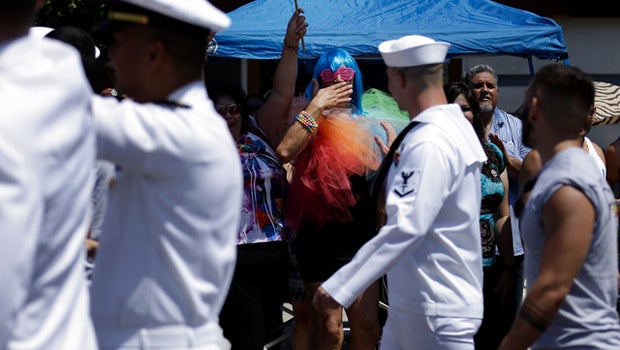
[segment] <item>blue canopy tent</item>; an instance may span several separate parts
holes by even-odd
[[[562,29],[555,21],[529,12],[507,6],[488,0],[312,0],[298,0],[299,6],[304,9],[309,28],[305,40],[305,51],[300,50],[300,59],[314,59],[330,48],[341,46],[357,58],[380,58],[377,47],[380,42],[410,34],[421,34],[437,40],[452,43],[447,57],[488,54],[526,57],[530,59],[530,70],[532,70],[531,57],[560,60],[567,60],[568,54],[564,41]],[[231,27],[215,36],[211,52],[213,56],[249,59],[279,59],[286,25],[295,7],[295,0],[256,0],[228,13],[232,20]]]

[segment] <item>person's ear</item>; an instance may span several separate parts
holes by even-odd
[[[596,107],[595,105],[592,109],[591,113],[586,119],[583,126],[583,131],[582,133],[584,136],[588,134],[592,127],[596,116]]]
[[[163,62],[166,52],[166,47],[160,40],[156,40],[147,45],[147,68],[151,69],[151,70],[159,68]]]
[[[407,84],[407,81],[405,73],[401,70],[398,69],[394,71],[397,79],[398,86],[402,89],[404,89]]]

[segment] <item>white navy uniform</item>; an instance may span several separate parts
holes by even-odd
[[[233,273],[236,255],[236,238],[240,222],[242,191],[242,172],[236,148],[225,121],[216,111],[207,96],[204,83],[196,81],[172,93],[168,99],[183,106],[140,104],[127,100],[119,103],[113,98],[94,96],[93,106],[97,133],[98,157],[111,161],[121,168],[110,192],[91,289],[92,301],[91,309],[100,349],[135,348],[140,349],[167,345],[172,349],[197,348],[205,349],[216,348],[223,339],[217,317],[225,300]]]
[[[95,142],[89,105],[92,92],[83,71],[78,53],[72,48],[57,41],[25,36],[0,45],[0,162],[0,284],[0,349],[97,349],[93,327],[89,314],[89,298],[83,267],[85,256],[84,242],[88,232],[90,213],[90,198],[94,180]]]
[[[480,187],[480,170],[486,156],[472,128],[456,104],[429,107],[412,120],[421,123],[412,129],[402,142],[390,168],[386,182],[387,193],[386,200],[387,222],[375,237],[362,247],[351,262],[343,267],[321,286],[338,302],[347,308],[370,283],[387,273],[388,295],[390,310],[384,334],[388,333],[395,343],[388,346],[412,349],[420,345],[421,335],[409,326],[410,317],[439,317],[471,319],[471,328],[478,329],[483,313],[482,282],[482,265],[479,218],[481,196]]]

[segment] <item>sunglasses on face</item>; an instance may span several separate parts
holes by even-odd
[[[221,105],[217,104],[216,107],[217,112],[223,115],[227,114],[225,113],[229,113],[232,115],[239,114],[241,109],[239,104],[233,103],[234,104],[225,105]]]
[[[336,79],[336,76],[340,76],[341,80],[348,81],[353,80],[356,71],[352,68],[346,67],[341,67],[334,71],[328,68],[322,71],[320,74],[322,80],[327,83],[332,82]]]

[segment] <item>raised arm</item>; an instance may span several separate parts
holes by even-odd
[[[257,112],[255,117],[261,129],[264,131],[272,145],[277,145],[280,141],[282,137],[281,125],[287,121],[288,117],[289,108],[295,93],[295,86],[297,77],[298,63],[298,57],[299,41],[306,35],[307,24],[303,15],[303,9],[299,9],[293,13],[288,23],[286,33],[284,40],[281,58],[276,69],[272,88],[272,92],[269,97]]]

